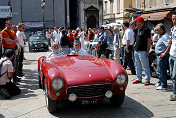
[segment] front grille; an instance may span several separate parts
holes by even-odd
[[[106,91],[111,90],[112,90],[112,85],[110,84],[102,84],[104,85],[100,84],[102,85],[91,85],[77,86],[71,87],[67,89],[67,93],[68,95],[72,93],[76,94],[77,97],[82,98],[91,97],[104,96],[106,92]]]

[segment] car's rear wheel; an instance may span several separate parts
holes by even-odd
[[[52,113],[56,111],[57,109],[57,101],[55,100],[53,100],[49,97],[46,83],[46,80],[44,80],[45,85],[44,86],[45,89],[44,90],[45,94],[46,106],[49,112]]]
[[[114,106],[121,106],[122,102],[123,103],[125,96],[125,91],[123,94],[117,95],[113,95],[110,99],[110,103]]]

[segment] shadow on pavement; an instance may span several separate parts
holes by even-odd
[[[60,118],[80,118],[84,117],[91,118],[113,118],[117,117],[122,118],[150,118],[154,116],[154,114],[147,108],[140,103],[134,100],[127,96],[126,95],[125,100],[121,107],[113,107],[108,103],[89,104],[88,105],[74,104],[67,106],[62,109],[59,110],[55,113],[51,115],[53,115]]]
[[[23,78],[21,78],[20,85],[17,86],[21,89],[21,94],[13,97],[10,99],[9,100],[19,99],[22,98],[28,98],[37,96],[37,94],[33,92],[35,92],[35,90],[39,89],[38,82],[38,75],[37,70],[24,69],[24,71],[25,77]],[[0,95],[0,100],[8,100],[6,99],[1,96]]]

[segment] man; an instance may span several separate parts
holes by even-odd
[[[9,18],[7,21],[6,19],[6,24],[5,24],[6,26],[4,30],[2,31],[1,32],[1,36],[2,46],[4,51],[2,52],[4,52],[8,49],[12,49],[14,53],[14,55],[16,55],[16,51],[15,46],[18,42],[18,40],[14,31],[12,31],[12,22]],[[18,81],[17,75],[15,74],[17,74],[16,71],[13,73],[13,81],[15,84],[19,84]],[[13,56],[12,62],[15,69],[16,69],[16,56]]]
[[[145,77],[146,80],[144,85],[150,85],[150,79],[151,75],[150,74],[149,61],[148,57],[150,53],[149,54],[151,43],[151,36],[149,28],[144,25],[144,21],[143,17],[140,16],[135,19],[138,30],[138,32],[136,36],[136,41],[134,47],[135,50],[134,53],[136,68],[137,76],[137,80],[136,80],[132,83],[135,84],[142,83],[142,71],[144,67]]]
[[[22,77],[23,76],[24,76],[22,68],[23,68],[23,64],[24,54],[24,49],[26,37],[24,33],[25,29],[25,24],[23,23],[19,23],[18,28],[18,30],[16,34],[19,41],[19,46],[20,50],[19,54],[18,69],[18,76]]]
[[[1,68],[0,75],[1,73],[0,82],[0,94],[4,96],[6,98],[10,98],[15,95],[20,94],[21,91],[15,84],[11,83],[11,79],[13,75],[13,73],[15,70],[12,64],[11,60],[13,59],[14,53],[12,49],[7,49],[5,52],[5,57],[0,59],[1,65],[0,70]]]
[[[176,13],[173,13],[172,17],[172,21],[174,25],[171,30],[171,36],[172,40],[170,40],[169,44],[171,44],[170,55],[169,61],[170,67],[170,73],[173,85],[173,95],[170,96],[170,101],[176,101]]]
[[[88,39],[89,41],[94,39],[94,34],[91,28],[89,28],[88,31]]]
[[[120,45],[119,32],[120,32],[118,28],[116,26],[113,31],[114,33],[113,46],[114,44],[114,60],[118,62],[120,64],[121,64],[120,57]]]
[[[62,36],[60,42],[60,44],[62,48],[62,52],[65,54],[69,54],[70,53],[69,44],[69,39],[67,35],[66,34],[65,30],[62,30]]]
[[[104,27],[99,27],[99,34],[98,47],[97,52],[98,58],[100,58],[102,53],[105,51],[108,45],[107,44],[107,34],[104,30]],[[108,58],[108,57],[107,56],[107,58]]]
[[[46,54],[46,58],[50,58],[51,56],[58,55],[62,55],[61,48],[61,46],[57,43],[56,42],[54,43],[53,44],[51,47],[52,52],[50,52]]]
[[[57,29],[59,28],[55,26],[54,29],[53,35],[54,39],[54,42],[58,43],[59,45],[60,43],[61,34],[60,31]]]
[[[84,30],[81,28],[80,27],[79,36],[80,38],[79,39],[81,43],[81,48],[85,49],[84,43],[85,41],[85,37]]]
[[[71,55],[75,55],[84,56],[90,56],[85,49],[81,48],[81,42],[79,40],[75,40],[73,44],[73,47],[75,50],[71,52]]]
[[[170,47],[169,45],[168,47],[168,40],[170,39],[168,34],[167,34],[165,30],[165,26],[161,23],[159,24],[157,24],[155,28],[156,33],[159,35],[159,40],[158,40],[156,45],[155,48],[155,52],[157,55],[157,73],[159,81],[158,82],[156,90],[163,90],[167,88],[167,64],[169,57],[169,53],[168,55]]]
[[[75,40],[79,40],[79,38],[78,34],[80,29],[79,30],[79,26],[74,33],[73,35],[74,39]]]
[[[132,75],[136,75],[136,73],[133,60],[132,55],[134,40],[134,33],[132,29],[130,27],[129,29],[129,24],[128,22],[124,22],[122,25],[122,29],[125,31],[123,36],[122,43],[124,47],[124,55],[123,66],[126,71],[127,66],[129,65],[129,66],[131,70]]]

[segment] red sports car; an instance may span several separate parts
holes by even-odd
[[[40,57],[38,61],[39,83],[40,88],[44,89],[46,101],[46,105],[50,113],[56,111],[58,105],[66,100],[71,101],[69,102],[74,102],[78,101],[83,103],[96,102],[105,98],[109,99],[110,103],[113,105],[119,106],[123,103],[125,95],[125,91],[128,83],[128,77],[126,72],[121,65],[114,61],[109,59],[103,58],[98,58],[91,56],[86,56],[66,55],[56,55],[49,58],[43,57],[45,56]]]

